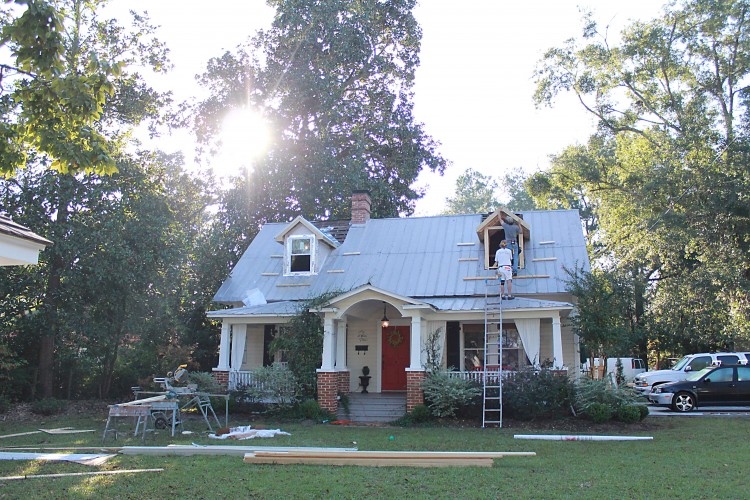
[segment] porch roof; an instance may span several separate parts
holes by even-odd
[[[452,311],[456,312],[483,311],[485,306],[485,297],[446,297],[444,298],[427,298],[423,300],[439,311]],[[532,309],[537,310],[541,309],[550,310],[571,310],[574,308],[573,304],[565,302],[527,298],[517,296],[512,300],[501,301],[503,310],[528,310]]]
[[[214,318],[239,317],[288,317],[293,316],[297,313],[302,302],[298,301],[284,301],[265,304],[220,310],[209,311],[206,316]],[[485,306],[485,297],[445,297],[424,299],[424,303],[429,305],[439,312],[470,312],[483,311]],[[502,302],[503,310],[511,310],[515,311],[526,310],[573,310],[573,304],[565,302],[517,297],[513,300]]]
[[[206,316],[214,318],[233,317],[258,316],[267,316],[271,317],[276,316],[293,316],[297,313],[300,306],[300,302],[294,301],[282,301],[256,305],[220,310],[208,311]]]

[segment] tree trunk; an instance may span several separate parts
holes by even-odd
[[[70,214],[69,207],[72,197],[75,177],[60,174],[58,178],[58,192],[57,217],[51,228],[51,237],[53,241],[50,251],[52,255],[49,262],[48,279],[43,308],[45,312],[45,331],[41,334],[38,372],[42,398],[53,397],[54,373],[55,340],[60,329],[60,322],[58,313],[62,305],[62,275],[66,265],[64,254],[66,245],[64,241],[67,235],[67,225]]]

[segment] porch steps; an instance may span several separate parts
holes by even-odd
[[[341,404],[337,416],[340,420],[350,420],[355,423],[384,423],[391,422],[398,419],[404,415],[406,411],[406,392],[395,392],[393,393],[349,393],[349,413],[347,414]]]

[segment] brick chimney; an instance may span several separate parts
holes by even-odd
[[[369,191],[365,190],[355,190],[352,195],[351,224],[365,224],[370,219],[371,211],[371,200]]]

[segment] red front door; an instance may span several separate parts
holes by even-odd
[[[382,330],[382,367],[381,390],[386,391],[405,391],[407,386],[406,372],[405,369],[409,366],[410,356],[410,326],[391,326]]]

